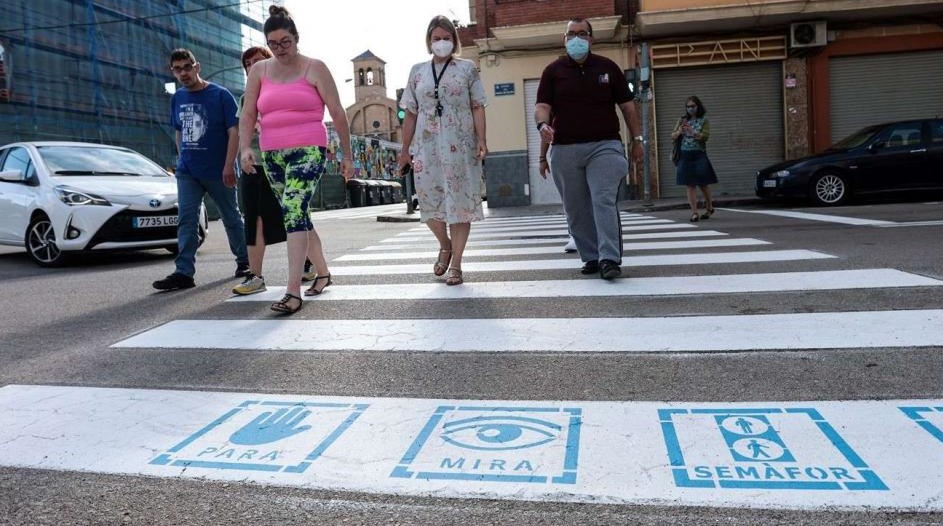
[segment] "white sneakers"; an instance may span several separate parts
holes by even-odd
[[[568,241],[564,247],[564,252],[567,253],[573,253],[577,251],[577,250],[574,239],[571,235],[568,240]]]
[[[248,295],[265,291],[266,287],[265,282],[263,277],[250,274],[241,284],[232,289],[232,293],[239,295]]]

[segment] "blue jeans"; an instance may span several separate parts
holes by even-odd
[[[217,180],[202,179],[179,173],[176,176],[178,195],[179,216],[178,233],[178,254],[175,260],[176,272],[190,277],[194,277],[196,252],[199,245],[198,236],[199,214],[200,206],[205,195],[209,194],[217,206],[228,237],[231,252],[236,258],[236,264],[248,266],[248,259],[243,221],[236,200],[235,189],[226,187],[221,179]]]

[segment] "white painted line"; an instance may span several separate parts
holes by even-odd
[[[887,228],[888,227],[901,227],[924,226],[943,226],[943,220],[938,220],[934,221],[923,221],[903,222],[899,222],[891,224],[881,225],[876,226]]]
[[[943,281],[891,269],[867,269],[829,271],[638,278],[623,279],[610,282],[594,279],[488,282],[468,282],[459,287],[450,287],[437,283],[350,285],[335,284],[321,295],[306,299],[317,301],[365,301],[382,300],[403,301],[465,299],[647,296],[744,293],[915,287],[943,287]],[[267,291],[247,296],[234,296],[228,302],[276,302],[285,292],[284,286],[269,286]]]
[[[943,346],[943,310],[903,310],[897,311],[841,312],[757,315],[658,317],[646,318],[524,318],[442,320],[432,319],[320,320],[287,319],[213,320],[176,320],[114,344],[115,348],[160,348],[239,349],[292,351],[337,351],[498,352],[635,352],[639,353],[869,348]]]
[[[625,254],[634,251],[730,247],[741,246],[769,245],[769,242],[751,238],[731,238],[727,239],[676,241],[646,242],[628,243],[624,244]],[[558,247],[526,247],[524,248],[500,248],[464,250],[463,257],[494,257],[555,254],[563,251]],[[438,250],[429,252],[404,252],[358,253],[345,255],[337,258],[332,261],[379,261],[413,259],[427,259],[434,260],[438,254]]]
[[[561,215],[547,216],[541,218],[521,219],[517,218],[497,219],[489,219],[479,222],[475,222],[475,226],[511,226],[537,224],[544,224],[555,223],[565,225],[566,223],[565,217]],[[645,216],[638,214],[621,214],[621,219],[627,221],[641,219],[652,219],[652,216]]]
[[[524,226],[498,226],[490,227],[484,224],[477,225],[473,225],[472,230],[475,232],[513,232],[519,230],[534,230],[557,229],[562,227],[566,228],[566,223],[554,222],[553,223],[528,225]],[[622,221],[625,226],[664,224],[673,223],[673,221],[665,219],[644,219],[645,220]],[[414,235],[418,232],[430,232],[427,227],[409,229],[408,231],[397,235],[404,236]]]
[[[736,402],[725,403],[462,400],[313,396],[305,395],[10,385],[0,391],[0,466],[301,487],[305,489],[453,498],[477,498],[605,504],[819,510],[943,511],[943,442],[931,432],[943,425],[940,410],[943,400]]]
[[[470,235],[472,239],[497,238],[533,237],[560,236],[566,236],[570,233],[565,227],[558,230],[523,230],[504,232],[478,232],[473,226]],[[633,226],[623,226],[621,231],[644,231],[690,229],[698,228],[694,225],[668,222],[664,224],[649,224]],[[394,242],[399,243],[417,241],[426,241],[434,238],[431,232],[424,233],[418,232],[404,232],[393,238],[385,239],[380,242]]]
[[[623,267],[643,266],[697,265],[712,264],[805,260],[834,258],[835,256],[807,250],[773,250],[767,251],[732,252],[638,256],[623,257]],[[465,273],[482,272],[526,271],[541,270],[566,269],[576,270],[582,266],[581,262],[574,258],[562,258],[558,259],[517,261],[471,262],[463,262],[462,268]],[[401,274],[431,274],[432,262],[428,264],[412,264],[357,266],[332,266],[331,271],[332,275],[378,275]]]
[[[804,220],[828,222],[858,226],[879,226],[893,224],[893,222],[858,218],[801,212],[774,210],[749,210],[721,208],[720,210],[734,212],[758,214],[792,218]]]
[[[694,238],[725,236],[730,234],[713,230],[690,230],[677,232],[660,232],[637,234],[623,234],[623,240],[629,241],[636,240]],[[562,253],[562,246],[566,243],[566,238],[556,237],[546,237],[542,238],[495,240],[469,241],[466,245],[470,247],[479,246],[512,246],[535,245],[560,245]],[[365,251],[412,250],[423,248],[438,247],[437,241],[429,240],[425,242],[397,245],[379,245],[369,246],[360,250]],[[394,238],[393,241],[401,241]]]

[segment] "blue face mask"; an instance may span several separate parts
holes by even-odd
[[[568,55],[575,60],[583,60],[589,52],[590,46],[588,41],[577,36],[566,41],[565,45]]]
[[[694,108],[686,108],[687,113],[691,116],[695,116],[697,113],[697,109],[696,107]]]

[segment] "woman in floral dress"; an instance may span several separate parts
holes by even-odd
[[[433,270],[436,276],[446,275],[446,285],[457,285],[463,282],[461,260],[469,235],[471,222],[483,219],[480,191],[482,161],[487,153],[485,123],[485,94],[475,63],[453,56],[460,51],[456,28],[446,16],[436,16],[431,20],[426,33],[427,50],[433,55],[432,60],[413,65],[400,104],[407,111],[403,126],[403,147],[398,158],[400,170],[412,161],[418,197],[421,221],[427,224],[439,242],[440,248]]]

